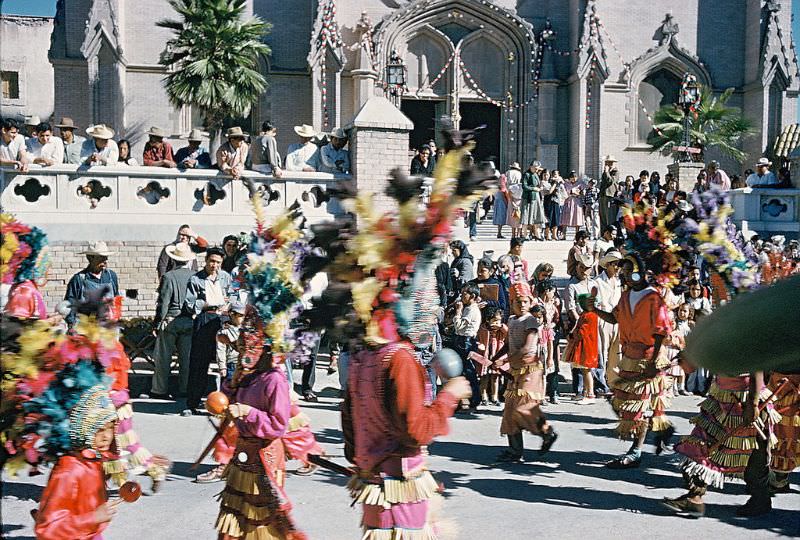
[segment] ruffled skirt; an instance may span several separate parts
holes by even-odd
[[[650,429],[654,431],[661,431],[673,426],[664,414],[670,403],[665,394],[671,381],[662,371],[670,365],[668,360],[659,360],[656,367],[660,370],[654,377],[649,377],[644,374],[651,361],[644,359],[634,359],[623,354],[618,363],[619,377],[611,384],[614,396],[612,400],[612,406],[619,418],[619,423],[616,431],[621,438],[631,438],[645,429]]]
[[[514,376],[513,382],[509,384],[504,394],[505,403],[500,430],[502,435],[513,435],[525,430],[538,435],[542,433],[541,427],[544,423],[544,416],[539,405],[545,398],[545,387],[544,374],[541,364],[538,362],[518,369],[513,369],[509,372]]]
[[[776,390],[783,378],[787,378],[790,382],[774,403],[775,410],[781,415],[781,419],[775,426],[776,445],[772,453],[770,467],[773,471],[788,474],[800,465],[800,375],[785,375],[778,373],[772,373],[768,386],[771,391]]]
[[[707,397],[700,405],[700,414],[691,419],[691,423],[695,426],[690,435],[683,437],[679,443],[675,445],[675,450],[687,457],[681,464],[682,471],[688,476],[700,478],[705,484],[721,488],[726,477],[743,478],[750,455],[757,447],[757,431],[755,426],[743,427],[744,417],[744,405],[749,398],[749,377],[717,377],[710,389]],[[769,404],[761,416],[760,422],[765,428],[775,422],[779,417]],[[769,396],[769,390],[764,389],[763,397]],[[766,433],[768,429],[761,429]]]

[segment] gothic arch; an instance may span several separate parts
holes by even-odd
[[[432,26],[427,24],[415,29],[407,35],[406,49],[403,57],[408,69],[408,84],[409,91],[417,95],[434,96],[446,94],[447,80],[438,82],[432,89],[430,85],[453,53],[454,49],[452,42],[443,34]],[[431,53],[436,53],[433,59]]]

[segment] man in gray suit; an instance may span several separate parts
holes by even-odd
[[[187,243],[181,242],[165,247],[166,253],[176,267],[165,273],[161,278],[154,325],[154,332],[157,336],[155,347],[155,367],[150,397],[158,399],[172,399],[168,392],[168,381],[172,356],[177,347],[179,367],[179,393],[187,392],[193,321],[191,315],[184,310],[188,282],[195,272],[192,268],[195,263],[195,254]]]

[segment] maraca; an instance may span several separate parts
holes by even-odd
[[[208,394],[205,405],[207,411],[214,415],[219,415],[224,413],[227,409],[229,405],[229,399],[223,392],[215,391]]]
[[[138,500],[143,492],[139,483],[131,481],[126,482],[120,487],[119,492],[120,498],[126,502],[132,503]]]
[[[461,375],[463,370],[463,365],[460,357],[454,350],[447,348],[443,348],[435,354],[433,361],[434,368],[439,376],[444,379],[450,379]]]

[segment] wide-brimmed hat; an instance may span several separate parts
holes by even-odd
[[[575,257],[577,262],[583,265],[590,269],[594,264],[594,259],[592,255],[593,254],[578,252]]]
[[[720,169],[720,165],[719,161],[715,160],[712,160],[709,162],[707,167],[711,168],[712,167],[716,169]]]
[[[96,241],[89,244],[88,248],[80,253],[81,254],[89,256],[103,256],[107,257],[114,254],[107,246],[106,242],[102,241]]]
[[[199,142],[202,141],[203,137],[203,132],[199,129],[194,128],[196,129],[191,129],[188,135],[187,140],[191,142],[191,141],[195,141]]]
[[[26,116],[24,122],[26,126],[36,126],[41,123],[41,118],[37,115],[28,115],[30,116]]]
[[[244,315],[246,314],[247,308],[246,304],[241,301],[238,300],[231,302],[230,308],[230,312],[239,314]]]
[[[172,245],[168,245],[165,249],[168,256],[172,259],[179,262],[187,262],[196,258],[195,254],[187,243],[182,242]]]
[[[509,166],[509,169],[514,169],[520,171],[521,169],[521,167],[519,163],[515,161],[516,162],[512,162]]]
[[[333,138],[342,139],[346,139],[348,138],[346,132],[341,128],[336,128],[331,132],[330,136]]]
[[[623,258],[622,254],[616,249],[609,249],[599,260],[599,267],[605,268],[609,263],[621,261]]]
[[[529,168],[533,168],[536,170],[542,169],[543,168],[541,162],[537,160],[535,160],[530,163]]]
[[[114,131],[106,126],[105,124],[99,124],[88,127],[86,131],[87,134],[94,138],[101,139],[112,139],[114,136]]]
[[[70,117],[62,117],[59,123],[54,126],[61,129],[77,129],[77,127],[74,123],[73,119]]]
[[[686,200],[682,199],[679,199],[676,204],[677,208],[682,211],[687,213],[693,211],[694,207],[691,203]]]
[[[312,138],[317,134],[312,126],[305,124],[303,124],[298,126],[294,126],[294,130],[297,135],[304,138]]]
[[[165,130],[161,128],[156,126],[153,126],[145,133],[149,136],[163,138],[167,137],[167,134]]]
[[[242,131],[241,127],[235,126],[227,129],[225,136],[228,138],[244,138],[247,134]]]
[[[756,167],[763,166],[771,166],[772,162],[767,158],[765,157],[761,157],[763,158],[759,158],[755,164]]]
[[[609,163],[607,162],[615,163],[618,161],[614,156],[609,154],[604,157],[604,163]]]

